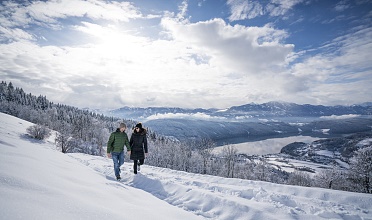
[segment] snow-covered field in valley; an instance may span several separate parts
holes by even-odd
[[[52,137],[45,141],[39,141],[29,138],[26,134],[26,128],[33,124],[0,112],[0,219],[108,219],[112,220],[119,219],[169,219],[173,220],[210,219],[223,220],[252,219],[257,220],[280,219],[372,219],[372,195],[315,188],[282,185],[264,182],[200,175],[143,165],[139,174],[133,175],[132,163],[127,162],[122,166],[122,182],[115,181],[113,173],[113,165],[111,159],[83,154],[63,154],[56,150]]]

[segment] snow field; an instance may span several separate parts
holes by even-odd
[[[0,114],[0,219],[108,219],[112,220],[119,219],[173,219],[189,220],[196,219],[236,220],[253,219],[257,220],[278,219],[372,219],[372,195],[315,188],[282,185],[265,182],[226,178],[182,172],[168,169],[143,165],[139,174],[133,175],[132,163],[126,162],[122,168],[122,176],[123,180],[119,182],[114,179],[112,159],[82,154],[63,154],[56,150],[52,137],[46,141],[35,141],[25,135],[26,128],[32,124],[8,115]]]
[[[133,164],[126,162],[123,166],[122,177],[123,179],[121,183],[133,187],[143,190],[173,205],[206,218],[217,219],[295,219],[299,216],[303,219],[366,219],[371,210],[372,195],[315,188],[282,185],[265,182],[226,178],[196,174],[145,165],[141,166],[141,172],[135,176],[133,173]],[[109,179],[113,179],[114,174],[111,160],[101,157],[95,157],[83,154],[68,154],[73,157],[82,162]]]

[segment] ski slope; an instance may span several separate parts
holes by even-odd
[[[123,165],[122,172],[123,181],[119,182],[114,179],[112,161],[106,158],[82,154],[63,154],[56,150],[52,137],[45,141],[37,141],[29,138],[26,134],[26,128],[33,124],[0,112],[0,219],[111,219],[141,219],[162,220],[166,219],[179,220],[207,219],[226,220],[251,219],[257,220],[284,219],[372,219],[372,195],[315,188],[282,185],[264,182],[224,178],[205,175],[193,174],[145,165],[141,167],[140,174],[133,175],[132,164],[127,162]]]

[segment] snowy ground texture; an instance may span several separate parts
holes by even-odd
[[[33,124],[14,117],[0,113],[0,219],[108,219],[112,220],[119,219],[184,220],[201,219],[235,220],[242,219],[264,220],[273,219],[332,219],[372,219],[372,195],[323,189],[281,185],[264,182],[225,178],[203,175],[192,174],[144,165],[138,175],[133,174],[132,163],[125,163],[122,169],[123,180],[119,182],[114,179],[112,162],[110,159],[82,154],[63,154],[55,149],[52,136],[48,141],[36,141],[26,136],[26,128]]]

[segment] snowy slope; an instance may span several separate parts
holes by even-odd
[[[52,140],[41,142],[30,139],[25,135],[25,129],[32,124],[16,118],[0,113],[0,219],[145,219],[187,219],[216,219],[220,220],[253,219],[257,220],[278,219],[372,219],[372,195],[313,188],[281,185],[264,182],[225,178],[203,175],[199,175],[176,171],[144,165],[137,176],[132,173],[132,163],[125,163],[122,174],[123,182],[118,182],[113,179],[113,169],[111,159],[81,154],[63,154],[55,150]]]
[[[25,129],[32,124],[7,115],[0,114],[0,168],[0,219],[64,219],[83,219],[96,220],[108,219],[112,220],[119,219],[201,219],[201,217],[171,205],[159,199],[144,191],[116,181],[91,169],[68,155],[63,154],[55,150],[53,144],[35,141],[25,137]]]

